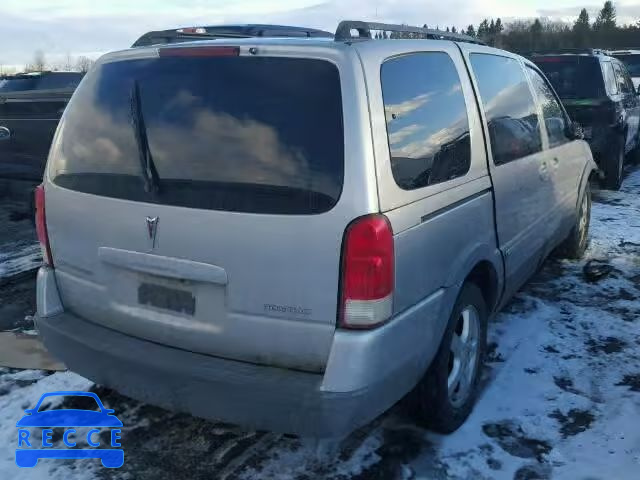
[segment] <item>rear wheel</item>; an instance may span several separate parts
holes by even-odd
[[[582,258],[588,244],[588,240],[591,212],[591,193],[589,183],[587,183],[580,202],[576,217],[576,220],[570,234],[558,250],[559,255],[566,258],[575,259]]]
[[[436,431],[443,433],[450,433],[458,429],[470,414],[477,397],[479,381],[486,350],[487,320],[487,309],[481,290],[474,283],[465,283],[456,302],[437,354],[424,377],[410,394],[408,400],[417,421]]]
[[[630,163],[637,165],[640,164],[640,132],[639,135],[635,149],[630,153],[630,157],[629,159]]]
[[[604,171],[605,177],[602,183],[603,188],[610,190],[619,190],[621,186],[622,182],[624,162],[625,153],[624,137],[617,137],[610,150],[603,159],[602,171]]]

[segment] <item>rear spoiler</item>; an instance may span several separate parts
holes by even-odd
[[[241,38],[264,37],[327,38],[333,38],[333,33],[310,28],[276,25],[222,25],[224,26],[190,27],[166,30],[153,31],[143,34],[131,47],[167,44],[219,38]]]

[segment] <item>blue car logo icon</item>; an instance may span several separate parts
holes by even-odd
[[[89,458],[100,459],[104,467],[111,468],[120,468],[124,462],[124,453],[119,442],[121,432],[122,422],[113,414],[114,410],[106,409],[97,395],[91,392],[74,391],[48,392],[42,396],[34,408],[25,410],[25,415],[17,422],[18,432],[18,446],[15,459],[17,466],[25,468],[35,467],[39,459],[85,459]],[[46,398],[55,396],[74,397],[91,397],[96,403],[99,410],[67,409],[55,409],[39,411],[42,404]],[[52,427],[64,427],[63,440],[65,448],[53,448],[52,436],[53,432]],[[42,449],[31,436],[32,430],[42,428]],[[102,448],[103,435],[104,429],[110,429],[110,448]],[[89,448],[76,448],[79,441],[85,440]],[[91,428],[81,439],[77,429],[86,429]]]

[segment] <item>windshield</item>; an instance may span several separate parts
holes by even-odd
[[[633,77],[640,77],[640,54],[635,55],[616,55],[616,59],[617,58],[624,63],[628,70],[630,75]]]
[[[71,395],[49,395],[43,399],[42,403],[38,407],[37,412],[59,410],[76,410],[101,411],[99,406],[95,399],[91,396]]]
[[[557,93],[563,99],[599,98],[605,96],[605,90],[598,58],[583,56],[566,56],[550,56],[534,57],[533,60],[542,70],[552,84]]]
[[[324,60],[272,57],[166,57],[108,63],[93,70],[78,89],[69,107],[59,135],[59,150],[51,164],[54,182],[66,188],[109,197],[195,208],[261,213],[299,214],[324,212],[332,208],[341,194],[344,168],[344,145],[340,80],[336,66]],[[141,165],[141,146],[136,137],[141,131],[138,124],[144,124],[145,143],[142,154],[152,159],[158,175],[159,192],[145,190],[145,176],[142,171],[148,164],[146,160]],[[132,111],[132,88],[137,84],[136,110]]]

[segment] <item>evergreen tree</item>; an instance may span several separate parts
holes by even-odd
[[[580,48],[585,48],[589,46],[589,40],[591,33],[590,19],[587,10],[583,8],[572,28],[574,43],[575,47]]]
[[[489,27],[489,35],[493,35],[496,33],[495,28],[495,24],[494,19],[491,19],[491,21]]]
[[[457,30],[455,26],[453,26],[451,30],[451,33],[457,33]]]
[[[534,50],[540,49],[542,45],[542,41],[543,27],[540,19],[536,19],[530,28],[531,39],[530,44],[531,49]]]
[[[480,24],[477,31],[477,34],[479,38],[485,38],[489,33],[489,23],[487,19],[484,19]]]
[[[466,33],[468,36],[475,37],[476,35],[475,29],[473,25],[469,25],[467,28]]]
[[[496,34],[500,34],[504,31],[504,27],[500,18],[498,18],[495,23],[495,32]]]
[[[613,5],[612,1],[607,0],[604,5],[597,18],[594,25],[594,29],[598,30],[607,31],[611,31],[615,30],[616,26],[616,11]]]

